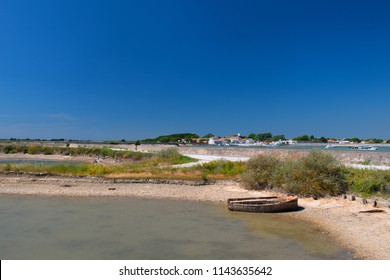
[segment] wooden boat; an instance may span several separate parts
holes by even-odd
[[[284,197],[270,196],[268,197],[261,197],[239,198],[232,198],[227,201],[228,205],[228,209],[232,211],[254,212],[261,213],[268,213],[283,212],[295,210],[298,208],[298,197]]]

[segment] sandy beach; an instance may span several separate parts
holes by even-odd
[[[244,190],[239,182],[227,181],[219,181],[214,184],[196,186],[189,184],[163,184],[153,181],[144,181],[140,183],[128,182],[124,180],[120,180],[86,177],[40,176],[30,175],[0,174],[0,194],[36,195],[41,196],[123,196],[158,199],[166,199],[200,201],[214,203],[226,203],[227,198],[268,195],[271,193]],[[385,212],[375,213],[361,212],[374,209],[372,206],[339,198],[331,198],[315,200],[309,198],[299,199],[299,205],[303,208],[301,211],[278,214],[276,215],[288,215],[294,218],[303,219],[316,224],[323,233],[330,235],[343,245],[351,250],[358,259],[390,260],[390,208],[379,208]]]

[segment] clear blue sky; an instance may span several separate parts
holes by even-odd
[[[221,136],[239,133],[243,134],[269,132],[293,137],[304,134],[329,137],[390,138],[390,1],[328,0],[324,1],[256,0],[250,1],[206,0],[148,1],[20,0],[1,0],[0,8],[0,138],[133,139],[141,139],[170,133],[191,132],[203,135],[210,132]]]

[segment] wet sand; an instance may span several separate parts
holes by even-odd
[[[179,184],[137,183],[120,182],[109,179],[86,177],[41,176],[9,174],[0,174],[0,194],[14,194],[48,196],[123,196],[159,199],[166,199],[200,201],[214,203],[226,203],[227,198],[236,197],[259,196],[272,194],[267,192],[251,191],[243,189],[239,182],[225,181],[220,181],[213,185],[198,186]],[[289,215],[295,218],[303,219],[316,224],[325,233],[330,235],[337,240],[344,246],[352,250],[357,258],[381,260],[390,260],[390,208],[380,208],[385,211],[381,213],[368,213],[360,212],[375,209],[371,206],[338,198],[331,198],[315,200],[309,198],[299,199],[299,205],[303,207],[301,211],[280,214]]]

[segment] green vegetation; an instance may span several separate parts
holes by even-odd
[[[356,137],[352,138],[347,138],[344,140],[349,141],[355,143],[360,143],[362,140],[359,138]]]
[[[157,137],[153,139],[145,139],[140,142],[143,143],[177,143],[182,140],[184,140],[188,142],[191,142],[193,138],[199,138],[199,135],[190,133],[181,133],[179,134],[173,134],[161,136]]]
[[[114,177],[116,176],[129,178],[138,177],[152,178],[155,177],[166,177],[173,173],[169,169],[165,169],[160,168],[177,164],[181,164],[196,161],[193,159],[179,154],[176,149],[170,148],[155,154],[132,152],[114,151],[108,148],[94,149],[88,149],[84,148],[83,152],[92,152],[99,155],[124,159],[128,159],[124,163],[112,165],[92,164],[60,164],[56,165],[34,164],[6,164],[0,165],[0,171],[26,172],[33,173],[39,173],[56,174],[80,176],[84,175],[97,176],[108,176]]]
[[[247,163],[246,169],[242,176],[242,179],[246,187],[252,189],[261,189],[259,190],[267,189],[271,189],[273,184],[274,176],[276,170],[281,162],[277,159],[271,156],[260,155],[251,159]]]
[[[307,136],[309,135],[304,135],[300,136],[293,138],[294,141],[305,142],[323,143],[326,143],[328,139],[329,138],[321,137],[317,138],[313,135]]]
[[[242,176],[243,182],[246,188],[262,190],[267,189],[272,189],[288,193],[294,195],[323,197],[324,196],[332,196],[347,192],[355,193],[364,196],[376,194],[380,195],[385,193],[385,187],[389,184],[390,178],[390,172],[377,170],[362,170],[343,167],[337,160],[330,155],[313,149],[307,156],[298,159],[281,161],[270,156],[258,156],[248,161],[246,168]]]
[[[384,140],[382,139],[373,138],[366,140],[367,143],[374,144],[380,144],[384,142]]]
[[[264,142],[265,141],[269,142],[282,140],[286,140],[286,139],[285,135],[281,134],[282,135],[272,135],[272,133],[268,132],[266,133],[258,133],[260,134],[250,133],[248,136],[248,138],[250,138],[256,141]]]
[[[201,138],[210,138],[216,136],[214,134],[210,133],[209,133],[205,135]]]
[[[307,135],[301,135],[303,136],[298,136],[292,139],[296,141],[301,141],[306,142],[311,141],[309,136]]]
[[[204,164],[201,166],[201,170],[206,174],[209,176],[212,175],[223,175],[229,178],[234,177],[243,173],[245,164],[241,162],[234,162],[223,160],[215,160],[217,161],[212,161]]]
[[[188,163],[196,161],[195,160],[189,157],[181,155],[175,148],[167,148],[169,149],[164,149],[159,152],[155,158],[156,159],[158,163],[166,163],[172,165],[183,164]]]
[[[34,145],[20,145],[6,144],[0,146],[0,152],[10,154],[14,153],[51,155],[52,154],[82,156],[90,156],[91,160],[96,157],[115,159],[116,164],[79,164],[75,165],[67,164],[52,165],[36,164],[6,164],[0,165],[0,171],[58,174],[78,176],[101,176],[115,178],[153,178],[199,180],[210,180],[241,179],[246,188],[257,190],[271,189],[291,194],[305,196],[315,196],[319,197],[336,195],[347,192],[355,193],[363,196],[385,194],[386,188],[390,180],[390,171],[366,170],[361,170],[344,167],[334,158],[329,154],[314,149],[306,156],[296,159],[281,160],[271,156],[260,155],[251,159],[247,163],[218,160],[190,167],[173,168],[172,166],[195,161],[191,158],[182,155],[174,148],[165,149],[157,153],[144,153],[129,151],[114,150],[107,147],[97,148],[87,148],[53,147]],[[362,164],[370,164],[370,160],[365,160]]]
[[[374,170],[367,170],[369,169],[362,170],[352,169],[348,169],[346,176],[346,180],[351,191],[360,194],[364,196],[369,195],[380,193],[385,193],[385,188],[388,183],[390,179],[390,172],[386,171]]]
[[[71,148],[67,145],[66,147],[53,146],[51,147],[47,146],[33,145],[0,145],[0,152],[7,154],[14,154],[19,153],[35,155],[39,154],[50,155],[54,154],[61,155],[83,156],[100,157],[106,157],[106,156],[118,159],[140,160],[144,157],[150,157],[151,154],[140,153],[128,151],[113,150],[107,147],[97,148],[84,148],[86,147]]]
[[[129,162],[137,162],[149,160],[152,163],[156,165],[167,165],[187,163],[195,160],[188,157],[183,156],[177,152],[177,150],[173,148],[163,150],[157,154],[136,152],[130,151],[114,150],[107,147],[97,148],[90,148],[80,147],[76,148],[64,147],[59,147],[37,146],[33,145],[29,146],[17,145],[6,145],[4,146],[0,145],[0,152],[7,154],[12,154],[19,153],[35,155],[39,154],[48,155],[56,154],[59,155],[85,156],[96,157],[108,157]]]
[[[289,194],[307,196],[317,196],[336,195],[346,191],[346,184],[344,180],[344,170],[333,157],[329,155],[316,150],[313,150],[306,156],[296,160],[292,160],[280,161],[275,158],[267,156],[259,156],[252,159],[248,162],[247,168],[243,175],[243,181],[246,187],[252,189],[274,189],[283,191]]]

